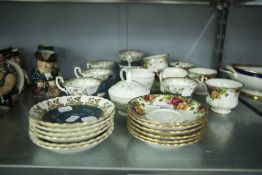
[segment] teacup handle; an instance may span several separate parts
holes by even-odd
[[[237,73],[232,66],[228,65],[225,67],[221,67],[218,69],[222,72],[226,73],[228,75],[234,77],[232,78],[237,78]]]
[[[120,76],[121,80],[125,80],[124,75],[124,71],[126,74],[126,80],[131,81],[132,79],[132,75],[130,70],[125,69],[121,69],[120,74]]]
[[[88,70],[90,67],[90,63],[88,62],[86,64]]]
[[[67,90],[63,87],[60,85],[60,81],[63,85],[64,81],[64,80],[61,76],[57,76],[59,77],[56,77],[56,85],[58,88],[60,90],[64,92],[68,95],[69,94]]]
[[[83,76],[84,75],[80,72],[82,72],[80,67],[75,67],[74,69],[74,73],[77,78],[82,78]]]

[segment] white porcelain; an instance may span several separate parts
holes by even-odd
[[[143,58],[144,54],[142,51],[133,49],[127,49],[119,51],[119,56],[121,60],[127,61],[131,61],[131,62],[135,61],[139,61]]]
[[[170,77],[172,78],[167,78],[162,80],[161,83],[162,89],[161,89],[163,93],[168,93],[180,95],[186,97],[190,97],[194,91],[198,84],[196,81],[188,78],[180,78]]]
[[[127,66],[119,64],[119,68],[122,69],[135,69],[138,68],[136,69],[143,68],[143,66]]]
[[[209,94],[206,99],[206,102],[211,106],[211,110],[217,113],[222,114],[226,114],[231,112],[231,109],[235,108],[238,104],[238,98],[240,91],[240,90],[243,86],[243,84],[237,81],[233,80],[218,78],[214,78],[216,79],[210,79],[205,82],[207,86]]]
[[[160,69],[162,69],[168,67],[168,59],[169,55],[167,54],[163,54],[159,55],[155,55],[143,58],[144,66],[145,68],[150,69],[155,72],[156,72]]]
[[[97,79],[101,81],[105,81],[106,80],[113,74],[111,69],[101,68],[91,68],[83,70],[79,67],[75,67],[74,69],[74,73],[77,78],[83,77],[88,78],[93,78]]]
[[[163,93],[164,91],[161,81],[162,82],[163,79],[173,77],[180,77],[178,78],[186,77],[188,73],[185,69],[172,67],[167,67],[169,68],[160,69],[158,73],[160,82],[160,89]]]
[[[131,73],[129,72],[126,74],[127,80],[124,80],[120,81],[111,87],[108,91],[111,101],[115,104],[118,109],[120,109],[120,115],[125,115],[124,111],[125,111],[126,106],[131,99],[144,95],[146,95],[150,93],[150,89],[147,88],[138,82],[137,81],[133,81],[131,77]]]
[[[61,76],[57,76],[59,77],[56,77],[56,85],[60,90],[64,92],[68,95],[92,95],[96,93],[101,83],[99,80],[92,78],[74,78],[64,81],[64,80]],[[61,82],[61,86],[60,84]]]
[[[205,81],[212,78],[215,78],[217,74],[217,71],[213,69],[207,68],[192,68],[187,71],[189,72],[188,76],[193,79],[197,81],[198,82],[198,86],[196,87],[195,94],[200,95],[206,95],[208,94],[206,84],[205,86]]]
[[[185,69],[189,69],[194,67],[194,64],[188,62],[178,61],[173,61],[168,64],[172,67],[177,67]]]
[[[115,63],[114,61],[102,60],[98,60],[100,61],[95,61],[87,62],[86,65],[87,65],[87,69],[90,68],[105,68],[112,69],[114,67]]]
[[[122,69],[120,72],[120,76],[121,80],[125,80],[124,76],[124,72],[127,75],[129,71],[131,74],[131,80],[132,80],[136,81],[140,83],[149,89],[151,89],[152,86],[154,82],[155,77],[155,73],[152,71],[148,69],[138,68],[134,69]]]
[[[189,74],[188,73],[185,69],[173,67],[169,67],[167,68],[166,68],[159,70],[159,77],[160,81],[164,79],[164,78],[177,77],[181,77],[179,78],[185,77]]]
[[[245,84],[245,87],[242,88],[241,91],[248,95],[249,95],[255,98],[262,99],[262,66],[250,65],[232,64],[234,65],[227,65],[226,68],[220,68],[220,71],[227,73],[227,76],[228,74],[230,78],[241,82]]]

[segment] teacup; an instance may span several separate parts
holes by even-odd
[[[172,67],[177,67],[185,69],[189,69],[194,67],[194,64],[188,62],[178,61],[173,61],[168,64]]]
[[[68,95],[92,95],[96,93],[101,83],[99,80],[92,78],[74,78],[64,81],[64,80],[61,76],[57,76],[59,77],[56,77],[56,84],[59,89],[64,92]],[[60,84],[61,82],[62,86]]]
[[[160,82],[160,89],[163,93],[164,91],[164,89],[163,89],[161,81],[166,78],[176,77],[178,78],[182,78],[187,76],[188,72],[185,70],[181,68],[169,67],[168,68],[160,69],[158,73]]]
[[[179,78],[185,77],[189,74],[188,73],[185,69],[173,67],[170,67],[166,68],[159,70],[159,77],[160,81],[165,78],[176,77],[181,77]]]
[[[161,85],[162,87],[161,91],[164,93],[168,93],[180,95],[186,97],[191,97],[194,91],[198,84],[196,81],[189,78],[178,78],[173,77],[169,78],[166,78],[161,81]]]
[[[91,68],[83,70],[79,67],[75,67],[74,69],[74,73],[77,78],[83,77],[88,78],[93,78],[97,79],[101,81],[103,81],[107,80],[110,76],[111,74],[112,76],[112,70],[103,68]]]
[[[205,86],[205,81],[212,78],[215,78],[217,74],[217,71],[213,69],[207,68],[192,68],[187,71],[189,72],[188,76],[193,79],[197,81],[198,82],[198,86],[196,87],[195,94],[200,95],[206,95],[208,94],[206,84]]]
[[[125,80],[124,75],[122,74],[126,73],[126,76],[129,71],[131,74],[131,80],[133,80],[137,81],[146,87],[146,88],[151,89],[152,86],[154,82],[155,77],[155,73],[152,71],[148,69],[138,68],[134,69],[122,69],[120,72],[120,76],[121,80]]]
[[[113,68],[115,64],[115,63],[114,61],[102,60],[98,60],[100,61],[95,61],[87,62],[86,64],[88,69],[89,68],[104,68],[113,69]]]
[[[155,55],[143,58],[144,66],[145,68],[150,69],[155,72],[156,72],[161,69],[168,67],[168,59],[169,55],[167,54],[162,54],[160,55]]]
[[[131,67],[132,66],[141,66],[143,55],[144,57],[144,53],[142,51],[133,49],[127,49],[119,51],[119,56],[121,60],[120,65]]]
[[[231,112],[231,109],[235,108],[238,104],[238,98],[240,91],[240,90],[244,85],[241,83],[237,81],[233,80],[218,78],[214,78],[216,79],[210,79],[205,82],[207,86],[209,95],[207,96],[206,101],[211,107],[211,110],[217,113],[222,114],[226,114]]]

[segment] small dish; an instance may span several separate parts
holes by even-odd
[[[151,95],[147,95],[135,98],[128,103],[127,110],[130,115],[137,117],[144,121],[147,121],[151,123],[160,124],[165,124],[168,126],[184,124],[188,124],[204,118],[206,117],[207,111],[205,107],[200,103],[196,101],[189,98],[179,96],[171,95],[153,94],[149,94]],[[164,109],[172,110],[181,117],[179,117],[171,121],[171,120],[164,122],[163,118],[164,114],[162,112],[162,115],[158,115],[159,119],[157,120],[153,120],[152,118],[148,118],[148,115],[153,111],[157,110],[161,110]]]
[[[145,68],[150,69],[155,72],[158,72],[158,70],[168,67],[168,59],[169,55],[167,54],[161,54],[159,55],[155,55],[143,58],[144,66]]]

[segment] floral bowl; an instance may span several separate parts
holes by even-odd
[[[64,81],[64,80],[61,76],[57,76],[59,77],[56,77],[56,85],[60,90],[64,92],[68,95],[92,95],[96,93],[101,83],[99,80],[92,78],[74,78]],[[60,84],[61,82],[61,86]]]
[[[161,83],[162,89],[161,89],[163,93],[168,93],[180,95],[186,97],[190,97],[194,91],[198,84],[196,81],[188,78],[181,78],[174,77],[170,78],[166,78],[161,81]]]
[[[130,101],[127,106],[127,113],[131,116],[137,118],[141,121],[143,121],[154,124],[165,125],[169,127],[176,125],[183,125],[197,122],[197,121],[205,119],[207,114],[207,109],[200,103],[196,101],[189,98],[173,95],[153,94],[138,97]]]

